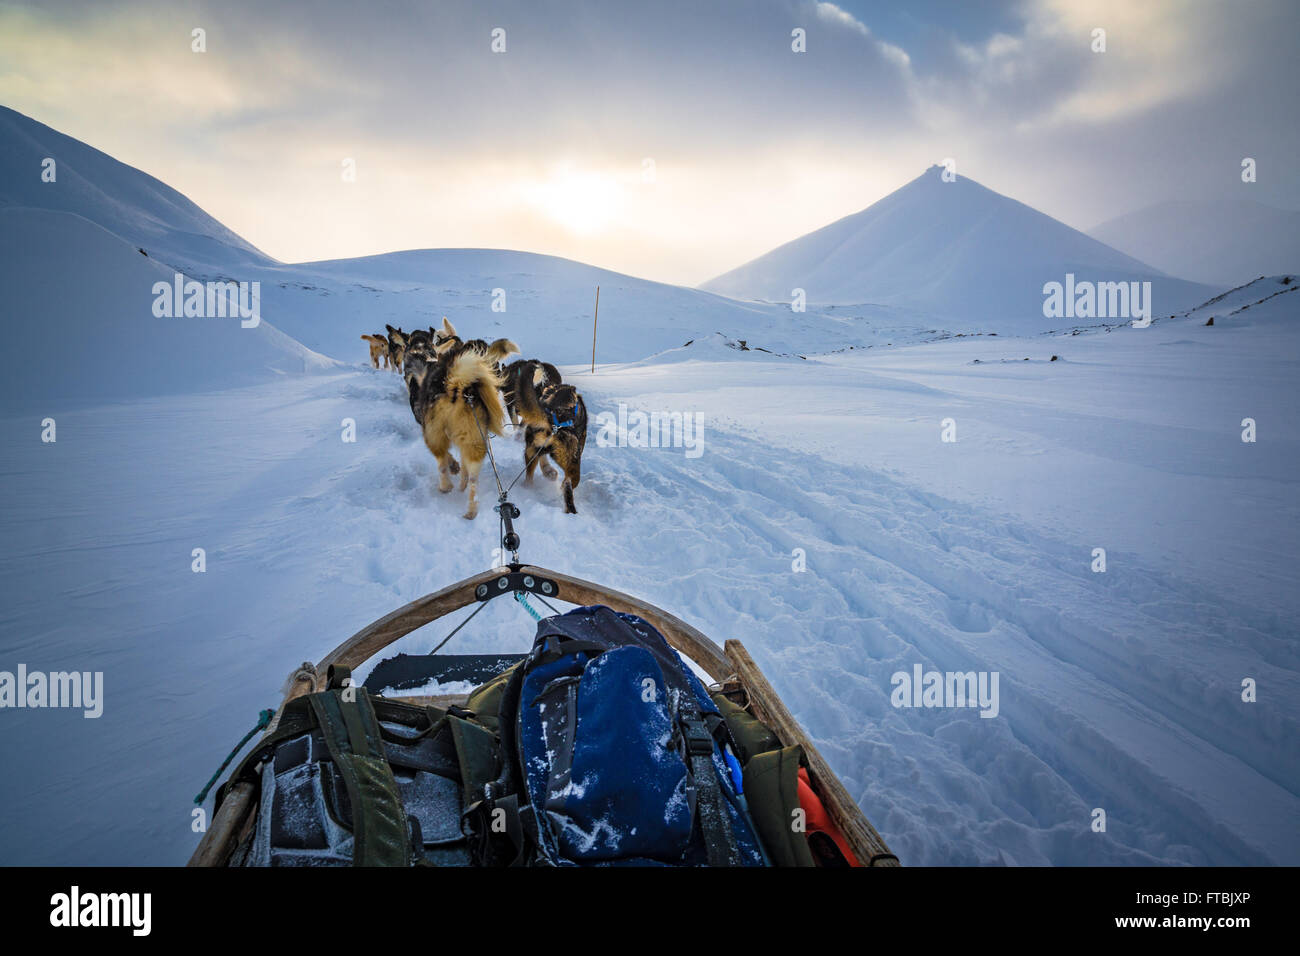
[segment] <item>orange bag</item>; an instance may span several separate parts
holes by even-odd
[[[800,805],[805,814],[809,846],[821,866],[861,866],[842,833],[832,820],[824,805],[811,786],[807,769],[801,766],[798,771],[798,792]],[[842,859],[835,859],[836,850]],[[822,839],[815,839],[820,834]]]

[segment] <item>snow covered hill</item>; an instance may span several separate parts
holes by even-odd
[[[254,289],[250,268],[273,262],[170,187],[143,173],[15,111],[0,107],[0,278],[5,296],[4,331],[22,358],[7,369],[0,395],[6,409],[37,407],[48,413],[99,401],[235,387],[267,381],[286,374],[318,371],[336,364],[276,329]],[[178,272],[186,281],[244,282],[250,318],[238,317],[227,288],[210,299],[205,285],[195,315],[185,315],[184,300],[170,294],[166,310],[159,305],[161,284],[174,289]]]
[[[1027,206],[960,176],[950,183],[942,180],[943,167],[933,166],[916,179],[866,209],[795,240],[706,283],[701,288],[742,299],[790,302],[794,288],[804,289],[809,302],[821,304],[869,303],[886,306],[905,306],[944,318],[949,328],[1027,334],[1062,327],[1043,316],[1044,284],[1065,281],[1068,273],[1088,282],[1153,282],[1153,315],[1167,315],[1190,307],[1220,290],[1167,276]]]
[[[1275,298],[1292,294],[1300,289],[1300,278],[1295,274],[1263,276],[1230,290],[1203,303],[1183,314],[1186,317],[1236,328],[1244,327],[1258,320],[1266,322],[1277,321],[1286,321],[1297,312],[1296,299],[1287,299],[1290,308],[1279,311],[1272,308],[1261,310],[1257,308]]]
[[[879,323],[865,337],[902,325],[889,309],[862,310],[844,319],[816,311],[797,314],[780,305],[737,302],[718,295],[633,277],[561,258],[506,250],[438,249],[395,253],[354,259],[250,269],[240,274],[263,281],[265,314],[276,326],[311,348],[337,358],[361,357],[366,346],[357,339],[360,331],[383,331],[386,322],[405,329],[438,324],[444,314],[459,328],[489,339],[507,335],[531,354],[563,363],[591,362],[596,289],[601,288],[595,355],[598,363],[634,361],[716,332],[786,353],[830,350],[862,341],[867,323]],[[899,331],[899,340],[913,340],[934,323],[916,322]]]
[[[147,174],[122,163],[92,147],[6,107],[0,106],[0,207],[29,207],[73,213],[98,225],[136,247],[141,247],[166,263],[183,269],[196,263],[227,266],[250,263],[270,263],[270,259],[175,190]],[[52,161],[53,181],[47,181],[47,161]]]
[[[154,311],[158,282],[173,290],[176,273],[98,225],[72,213],[17,207],[0,207],[0,267],[5,299],[5,333],[16,358],[6,370],[0,392],[5,409],[36,407],[48,412],[113,399],[235,387],[265,381],[284,374],[317,371],[337,364],[281,333],[266,321],[245,329],[239,316],[159,318]]]
[[[1175,276],[1180,276],[1223,285],[1239,285],[1260,276],[1300,271],[1300,212],[1278,209],[1247,200],[1182,200],[1158,203],[1101,223],[1087,232],[1091,236]]]

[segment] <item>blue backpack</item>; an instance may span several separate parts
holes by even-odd
[[[764,853],[743,801],[735,745],[706,689],[657,630],[639,617],[592,605],[540,620],[531,654],[516,670],[502,696],[499,729],[505,769],[483,809],[507,808],[517,862],[544,865],[615,865],[732,866],[765,865]]]

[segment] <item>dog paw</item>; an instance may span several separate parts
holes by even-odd
[[[543,464],[541,467],[542,475],[548,480],[554,480],[557,476],[557,471],[548,465]]]
[[[472,520],[476,518],[477,510],[472,511],[467,511],[462,517],[468,520]]]

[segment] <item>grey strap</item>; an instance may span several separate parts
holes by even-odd
[[[712,758],[714,742],[703,720],[696,714],[682,717],[686,748],[695,783],[698,815],[709,867],[735,867],[743,865],[733,830],[724,805],[716,770]]]

